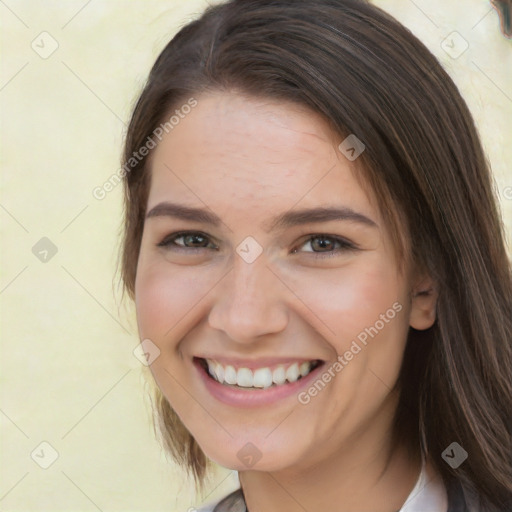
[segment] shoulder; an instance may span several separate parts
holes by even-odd
[[[491,510],[488,505],[485,504],[478,494],[470,487],[461,483],[460,481],[454,479],[447,487],[450,502],[450,506],[447,512],[488,512]],[[493,512],[512,512],[512,498],[502,507],[492,507]]]
[[[233,492],[219,501],[219,502],[207,504],[197,510],[197,512],[246,512],[245,502],[243,496],[241,489],[237,489],[237,490]]]

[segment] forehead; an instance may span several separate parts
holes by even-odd
[[[241,213],[256,209],[260,211],[268,209],[282,211],[298,205],[302,207],[324,205],[341,205],[360,210],[377,220],[379,214],[373,208],[367,195],[353,175],[358,169],[336,149],[342,138],[334,133],[320,115],[294,104],[221,92],[197,97],[197,106],[167,133],[154,151],[151,169],[152,178],[148,203],[149,207],[163,201],[176,200],[193,205],[208,205],[220,215],[224,212]]]

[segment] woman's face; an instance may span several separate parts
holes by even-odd
[[[251,468],[270,471],[313,464],[337,452],[348,452],[356,446],[379,446],[386,437],[397,398],[391,391],[399,373],[409,325],[424,329],[434,321],[430,313],[416,313],[408,278],[399,274],[390,238],[373,199],[367,196],[356,179],[357,167],[337,147],[340,142],[318,115],[292,105],[220,92],[197,98],[199,103],[164,137],[152,154],[151,183],[136,279],[136,309],[141,340],[159,347],[150,368],[160,389],[207,456],[224,466],[241,471]],[[208,374],[206,359],[219,379],[226,379],[222,385]]]

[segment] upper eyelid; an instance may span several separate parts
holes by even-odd
[[[179,250],[179,249],[188,250],[196,250],[209,249],[209,247],[189,247],[182,245],[176,244],[174,241],[187,235],[193,234],[202,236],[209,240],[209,242],[217,246],[218,244],[214,241],[213,237],[207,234],[200,231],[182,231],[178,232],[171,233],[161,238],[161,241],[156,244],[157,246],[164,247],[168,245],[172,245]]]
[[[210,241],[214,241],[214,237],[211,236],[206,233],[199,231],[181,231],[179,232],[171,233],[163,237],[162,242],[161,240],[160,244],[167,241],[172,241],[179,238],[192,234],[193,235],[199,235],[204,237],[210,240]]]

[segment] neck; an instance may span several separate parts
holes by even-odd
[[[374,432],[368,431],[356,440],[352,439],[337,451],[333,451],[333,445],[329,446],[323,455],[306,457],[307,462],[301,461],[301,467],[288,468],[273,472],[253,471],[240,472],[239,477],[249,512],[300,512],[320,510],[335,510],[339,512],[396,512],[402,507],[418,479],[421,468],[421,460],[419,454],[413,458],[407,454],[404,448],[397,448],[394,452],[390,452],[390,438],[388,434],[384,443],[382,437],[376,437]]]

